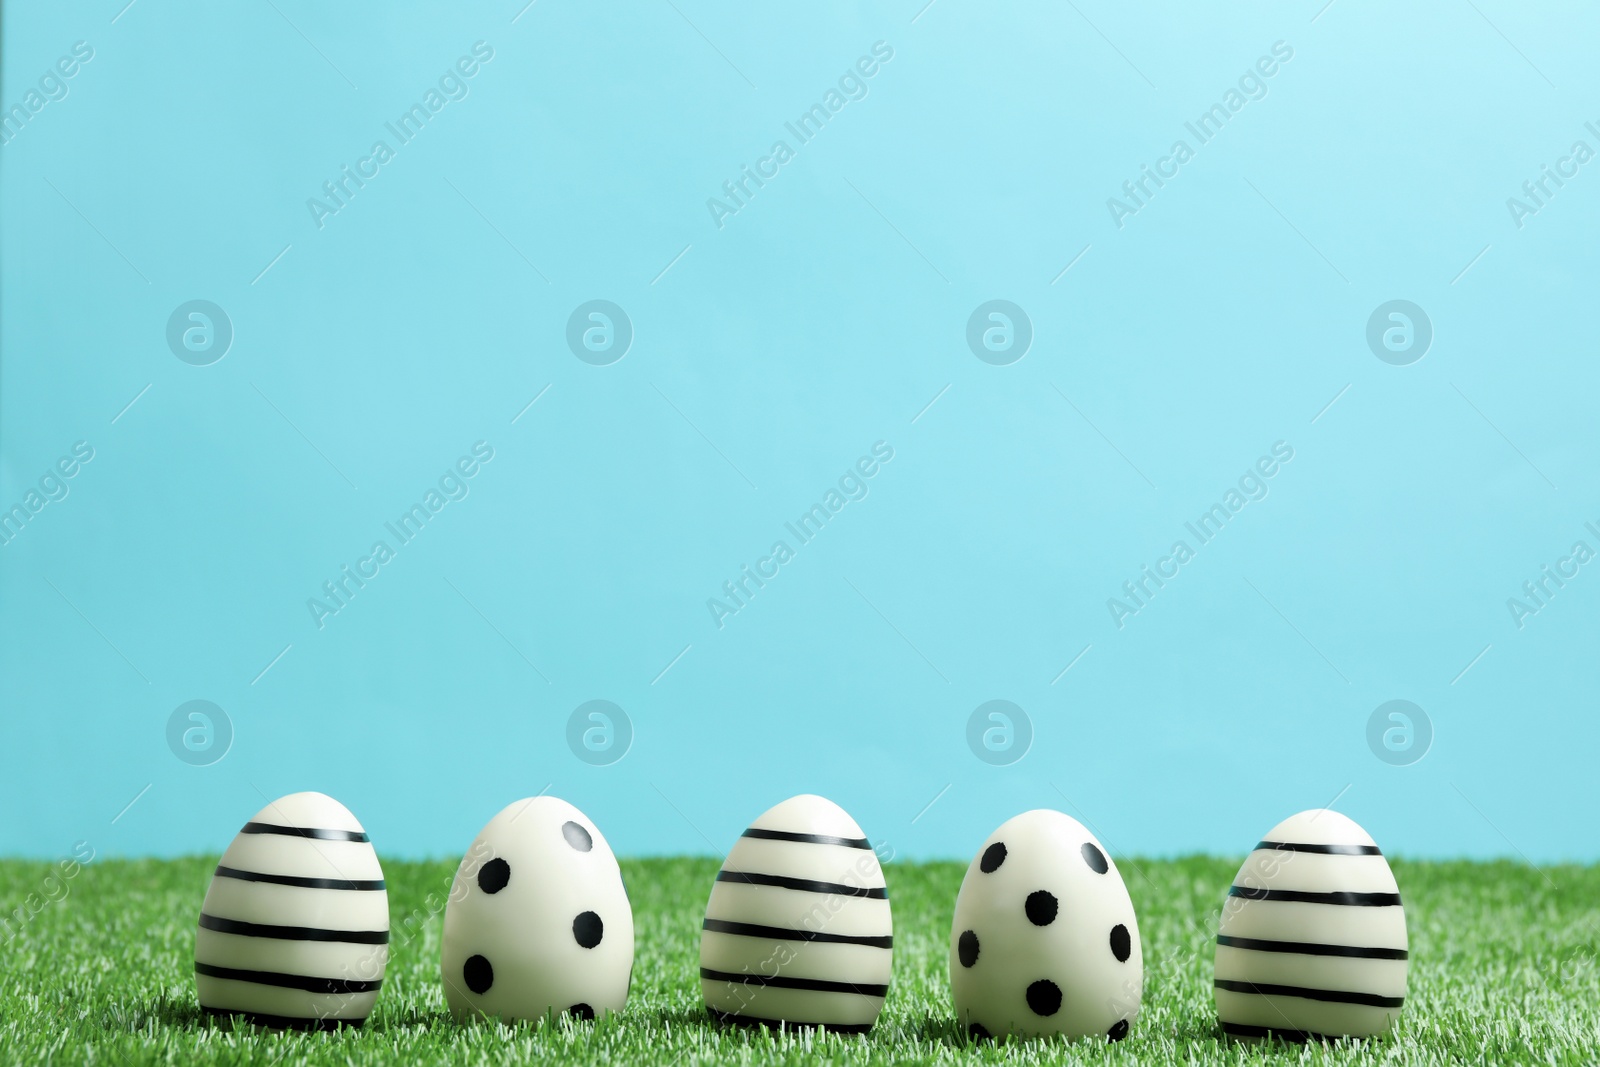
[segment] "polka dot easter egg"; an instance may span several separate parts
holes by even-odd
[[[866,1032],[877,1019],[887,993],[891,965],[892,919],[887,889],[878,857],[859,826],[843,809],[821,796],[800,795],[780,803],[757,818],[730,850],[711,892],[701,935],[700,971],[703,993],[713,1017],[724,1023],[818,1026],[844,1032]]]
[[[196,990],[201,1009],[213,1015],[238,1015],[253,1023],[284,1028],[323,1029],[359,1024],[369,1015],[380,988],[387,959],[389,920],[385,883],[379,861],[362,826],[345,806],[322,793],[304,792],[283,797],[259,811],[237,834],[218,865],[202,905],[195,951]]]
[[[1408,947],[1404,910],[1393,873],[1372,838],[1356,823],[1335,811],[1319,809],[1300,813],[1275,826],[1250,854],[1234,880],[1223,908],[1217,940],[1214,987],[1219,1019],[1226,1034],[1247,1038],[1277,1036],[1297,1040],[1320,1036],[1375,1036],[1385,1034],[1399,1014],[1406,994]]]
[[[958,1022],[976,1037],[1063,1035],[1118,1040],[1125,1037],[1139,1010],[1144,986],[1141,947],[1132,903],[1118,871],[1094,835],[1063,812],[1040,809],[1017,815],[991,834],[968,869],[957,898],[950,942],[950,975]]]
[[[634,954],[633,916],[617,861],[603,836],[590,820],[571,804],[548,795],[514,802],[496,815],[480,832],[459,867],[446,908],[442,940],[441,968],[447,1004],[456,1018],[495,1017],[507,1022],[567,1014],[586,1020],[623,1010],[629,991]]]

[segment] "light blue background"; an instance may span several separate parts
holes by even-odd
[[[1596,860],[1600,844],[1576,815],[1595,806],[1597,563],[1517,628],[1505,602],[1600,522],[1594,323],[1600,162],[1590,163],[1519,229],[1505,203],[1600,121],[1599,13],[1580,3],[1074,4],[597,4],[343,4],[7,3],[2,104],[9,109],[80,39],[95,56],[0,152],[0,504],[8,509],[79,439],[96,457],[0,553],[0,854],[174,854],[220,848],[267,797],[316,788],[345,801],[388,856],[456,855],[501,805],[546,788],[587,810],[621,854],[713,852],[769,805],[803,790],[832,796],[900,857],[967,857],[993,826],[1027,807],[1055,806],[1086,820],[1118,854],[1239,853],[1285,815],[1336,800],[1393,854]],[[1280,439],[1294,460],[1122,630],[1105,604]],[[320,631],[305,604],[480,439],[495,459]],[[705,605],[880,439],[895,458],[721,630]],[[321,230],[305,205],[481,39],[494,59]],[[1280,40],[1294,58],[1120,230],[1105,203]],[[720,230],[705,205],[880,40],[894,58]],[[620,363],[591,367],[564,344],[568,314],[597,297],[626,308],[636,339]],[[1420,363],[1391,367],[1366,348],[1368,314],[1397,297],[1426,308],[1436,337]],[[621,762],[593,768],[566,747],[567,716],[591,698],[619,703],[637,734]],[[237,733],[225,759],[194,768],[167,749],[167,717],[193,698],[224,707]],[[166,347],[167,317],[192,298],[224,306],[236,336],[220,363],[191,367]],[[1391,767],[1367,748],[1367,717],[1390,698],[1417,702],[1437,734],[1420,763]],[[1036,333],[1025,359],[992,367],[966,347],[968,314],[996,297],[1024,307]],[[966,747],[967,716],[991,698],[1017,702],[1036,734],[1020,763],[990,767]]]

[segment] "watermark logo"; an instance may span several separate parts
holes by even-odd
[[[62,54],[52,68],[47,68],[34,85],[27,87],[20,99],[8,105],[0,105],[0,145],[9,144],[48,104],[66,99],[71,91],[69,83],[95,55],[94,49],[88,42],[80,40],[73,45],[69,54]]]
[[[231,320],[225,310],[213,302],[206,300],[192,300],[178,306],[172,313],[167,323],[166,337],[169,348],[177,358],[193,366],[209,366],[221,360],[231,347],[233,332]]]
[[[1286,41],[1278,40],[1271,45],[1270,54],[1263,54],[1241,74],[1234,85],[1228,87],[1212,105],[1184,124],[1185,136],[1175,138],[1166,153],[1156,158],[1153,164],[1140,164],[1139,175],[1122,183],[1121,196],[1108,197],[1106,205],[1111,222],[1120,230],[1125,227],[1127,219],[1141,212],[1167,184],[1178,177],[1183,167],[1195,157],[1200,148],[1216,137],[1249,103],[1265,99],[1269,91],[1268,83],[1295,55],[1294,49]]]
[[[48,504],[65,500],[70,492],[70,481],[95,457],[95,450],[86,440],[80,440],[73,444],[69,455],[61,455],[53,466],[46,469],[35,486],[30,486],[19,500],[8,508],[0,504],[0,546],[9,545]]]
[[[85,866],[93,862],[97,854],[95,848],[87,841],[77,841],[70,856],[62,857],[55,865],[46,868],[49,872],[38,884],[37,889],[15,903],[7,903],[6,910],[0,913],[0,943],[9,943],[25,931],[29,923],[51,904],[64,900],[70,894],[71,884]]]
[[[1030,348],[1033,337],[1033,330],[1030,318],[1017,304],[1006,300],[991,300],[980,305],[971,313],[966,328],[966,338],[970,349],[979,359],[992,365],[1005,366],[1021,360]]]
[[[343,163],[335,177],[323,183],[321,195],[308,198],[305,205],[317,230],[325,229],[327,220],[349,207],[354,198],[396,158],[399,150],[418,137],[448,105],[466,99],[470,92],[470,82],[495,56],[494,47],[480,39],[450,67],[441,72],[435,84],[430,86],[405,110],[383,126],[388,136],[374,140],[366,154],[356,158],[354,164]]]
[[[1419,361],[1427,353],[1433,338],[1433,329],[1427,313],[1412,301],[1396,299],[1381,304],[1372,313],[1367,323],[1366,337],[1369,348],[1381,360],[1394,366],[1406,366]]]
[[[566,733],[568,747],[578,759],[593,766],[608,766],[621,760],[631,748],[634,732],[631,719],[621,707],[609,700],[598,699],[585,702],[576,708],[568,719]]]
[[[1543,564],[1539,577],[1523,582],[1522,597],[1507,598],[1507,608],[1517,629],[1524,629],[1527,619],[1539,613],[1568,582],[1578,576],[1583,565],[1595,558],[1595,552],[1586,541],[1578,540],[1572,546],[1568,554],[1557,559],[1553,565]],[[1600,527],[1591,521],[1584,524],[1589,533],[1600,539]],[[0,530],[5,520],[0,516]]]
[[[1572,950],[1569,954],[1557,961],[1555,979],[1559,984],[1568,985],[1581,982],[1592,983],[1596,969],[1596,956],[1589,949],[1580,947]]]
[[[607,366],[618,362],[627,354],[633,339],[633,329],[630,318],[621,307],[611,301],[598,299],[586,302],[575,309],[567,321],[566,336],[569,349],[581,360],[595,366]]]
[[[1388,701],[1377,707],[1368,719],[1366,733],[1368,746],[1376,757],[1392,766],[1409,766],[1421,760],[1430,749],[1434,734],[1431,720],[1425,711],[1413,702],[1398,699]]]
[[[724,582],[721,595],[708,598],[706,604],[711,620],[719,630],[724,628],[726,619],[741,612],[767,584],[781,573],[781,568],[795,558],[798,548],[809,544],[848,503],[865,499],[870,491],[869,482],[895,455],[894,448],[882,439],[872,445],[869,455],[863,455],[830,486],[810,508],[784,524],[785,536],[774,541],[767,554],[758,558],[753,567],[747,563],[742,565],[737,576]]]
[[[408,509],[383,525],[387,536],[375,540],[366,554],[356,558],[354,565],[344,563],[334,578],[323,583],[321,595],[308,598],[306,604],[311,619],[319,631],[324,629],[327,620],[351,605],[353,599],[397,557],[399,548],[410,544],[448,504],[466,499],[470,493],[470,482],[495,456],[494,447],[485,440],[472,444],[470,455],[461,455],[454,465],[445,469],[434,484]]]
[[[1139,614],[1167,584],[1182,573],[1182,569],[1196,558],[1198,551],[1216,537],[1230,521],[1251,503],[1266,499],[1270,491],[1269,481],[1295,457],[1294,449],[1287,441],[1279,440],[1249,468],[1208,508],[1183,526],[1193,543],[1186,537],[1175,540],[1166,554],[1156,559],[1154,565],[1144,564],[1138,576],[1123,583],[1122,595],[1108,598],[1106,604],[1111,620],[1119,631],[1125,627],[1127,619]]]
[[[1021,707],[1011,701],[996,699],[981,704],[972,712],[967,724],[967,742],[974,755],[983,762],[996,766],[1009,766],[1021,760],[1030,749],[1034,734],[1031,719]]]
[[[209,766],[222,760],[231,748],[234,736],[234,729],[229,715],[213,702],[196,699],[182,704],[173,711],[167,722],[166,735],[168,747],[178,759],[193,766]]]
[[[1540,175],[1521,184],[1521,196],[1508,197],[1506,204],[1511,221],[1518,230],[1524,229],[1527,218],[1537,215],[1569,181],[1577,177],[1582,167],[1596,157],[1596,151],[1586,140],[1578,139],[1572,143],[1566,155],[1559,157],[1552,168],[1549,164],[1541,164]],[[1600,140],[1600,128],[1594,120],[1585,123],[1586,132]]]

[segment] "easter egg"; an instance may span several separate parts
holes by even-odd
[[[957,897],[950,939],[949,971],[958,1022],[976,1037],[1063,1035],[1118,1040],[1125,1037],[1142,1004],[1143,972],[1140,937],[1131,900],[1117,868],[1095,836],[1071,816],[1041,808],[1015,816],[992,833],[969,866]]]
[[[892,919],[886,884],[877,855],[857,823],[840,807],[821,796],[799,795],[776,805],[756,819],[729,851],[710,894],[700,942],[700,977],[705,1000],[714,1018],[729,1023],[823,1027],[844,1032],[866,1032],[875,1022],[887,993],[891,965]]]
[[[503,1021],[534,1020],[564,1014],[587,1020],[623,1010],[629,991],[635,948],[632,910],[615,856],[597,826],[573,805],[549,795],[516,801],[495,815],[476,837],[459,866],[446,907],[442,939],[441,966],[446,1002],[456,1018],[497,1017]]]
[[[380,863],[363,827],[343,804],[321,793],[302,791],[270,803],[245,824],[225,852],[211,880],[200,914],[195,951],[196,990],[201,1008],[212,1015],[238,1015],[253,1023],[283,1028],[330,1029],[340,1025],[358,1025],[370,1014],[382,982],[390,937],[387,895]]]
[[[1404,911],[1394,876],[1374,840],[1348,816],[1318,808],[1297,814],[1273,828],[1246,859],[1228,892],[1220,921],[1215,960],[1215,999],[1222,1028],[1227,1034],[1247,1038],[1275,1036],[1296,1040],[1326,1036],[1372,1037],[1386,1033],[1400,1012],[1407,989],[1408,945]]]

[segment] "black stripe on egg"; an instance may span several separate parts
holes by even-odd
[[[707,918],[703,922],[703,930],[736,935],[776,940],[801,940],[814,943],[855,945],[888,949],[892,947],[892,935],[879,936],[838,934]]]
[[[373,992],[381,988],[382,980],[369,980],[329,978],[250,969],[223,967],[196,961],[195,973],[209,977],[298,990],[327,995]]]
[[[1382,907],[1401,906],[1403,901],[1398,893],[1341,892],[1316,892],[1293,890],[1276,890],[1236,885],[1230,886],[1228,896],[1255,901],[1295,902],[1341,906],[1370,907]]]
[[[1395,948],[1354,946],[1248,938],[1218,934],[1217,943],[1222,946],[1254,951],[1386,960],[1408,960],[1408,950]]]
[[[872,847],[867,838],[852,838],[751,827],[741,835],[748,838],[803,843],[834,845],[871,851]]]
[[[304,877],[249,871],[219,865],[216,869],[215,876],[254,882],[283,885],[302,888],[356,891],[381,891],[385,889],[385,881],[381,879],[373,880],[356,880]]]
[[[884,984],[861,984],[823,979],[799,977],[780,974],[768,975],[744,972],[739,973],[714,970],[703,966],[700,969],[700,977],[709,980],[767,987],[821,992],[844,993],[881,998],[887,995],[888,986]]]
[[[389,930],[344,930],[263,924],[224,918],[202,913],[199,920],[199,927],[221,933],[251,937],[272,939],[381,945],[389,943]]]
[[[722,870],[717,875],[717,881],[743,883],[760,886],[767,886],[805,892],[875,899],[887,899],[887,887],[864,887],[778,875]]]
[[[239,833],[244,834],[264,834],[290,836],[317,840],[366,843],[371,840],[365,832],[330,829],[300,827],[252,821],[245,824]]]
[[[1377,856],[1382,854],[1379,848],[1375,845],[1341,844],[1315,844],[1264,840],[1255,845],[1255,850],[1265,850],[1286,851],[1307,854],[1351,856]]]
[[[1276,984],[1254,983],[1248,981],[1217,978],[1214,982],[1216,988],[1234,992],[1271,997],[1291,997],[1333,1003],[1341,1003],[1384,1008],[1399,1008],[1404,1004],[1404,998],[1355,991],[1322,989]]]

